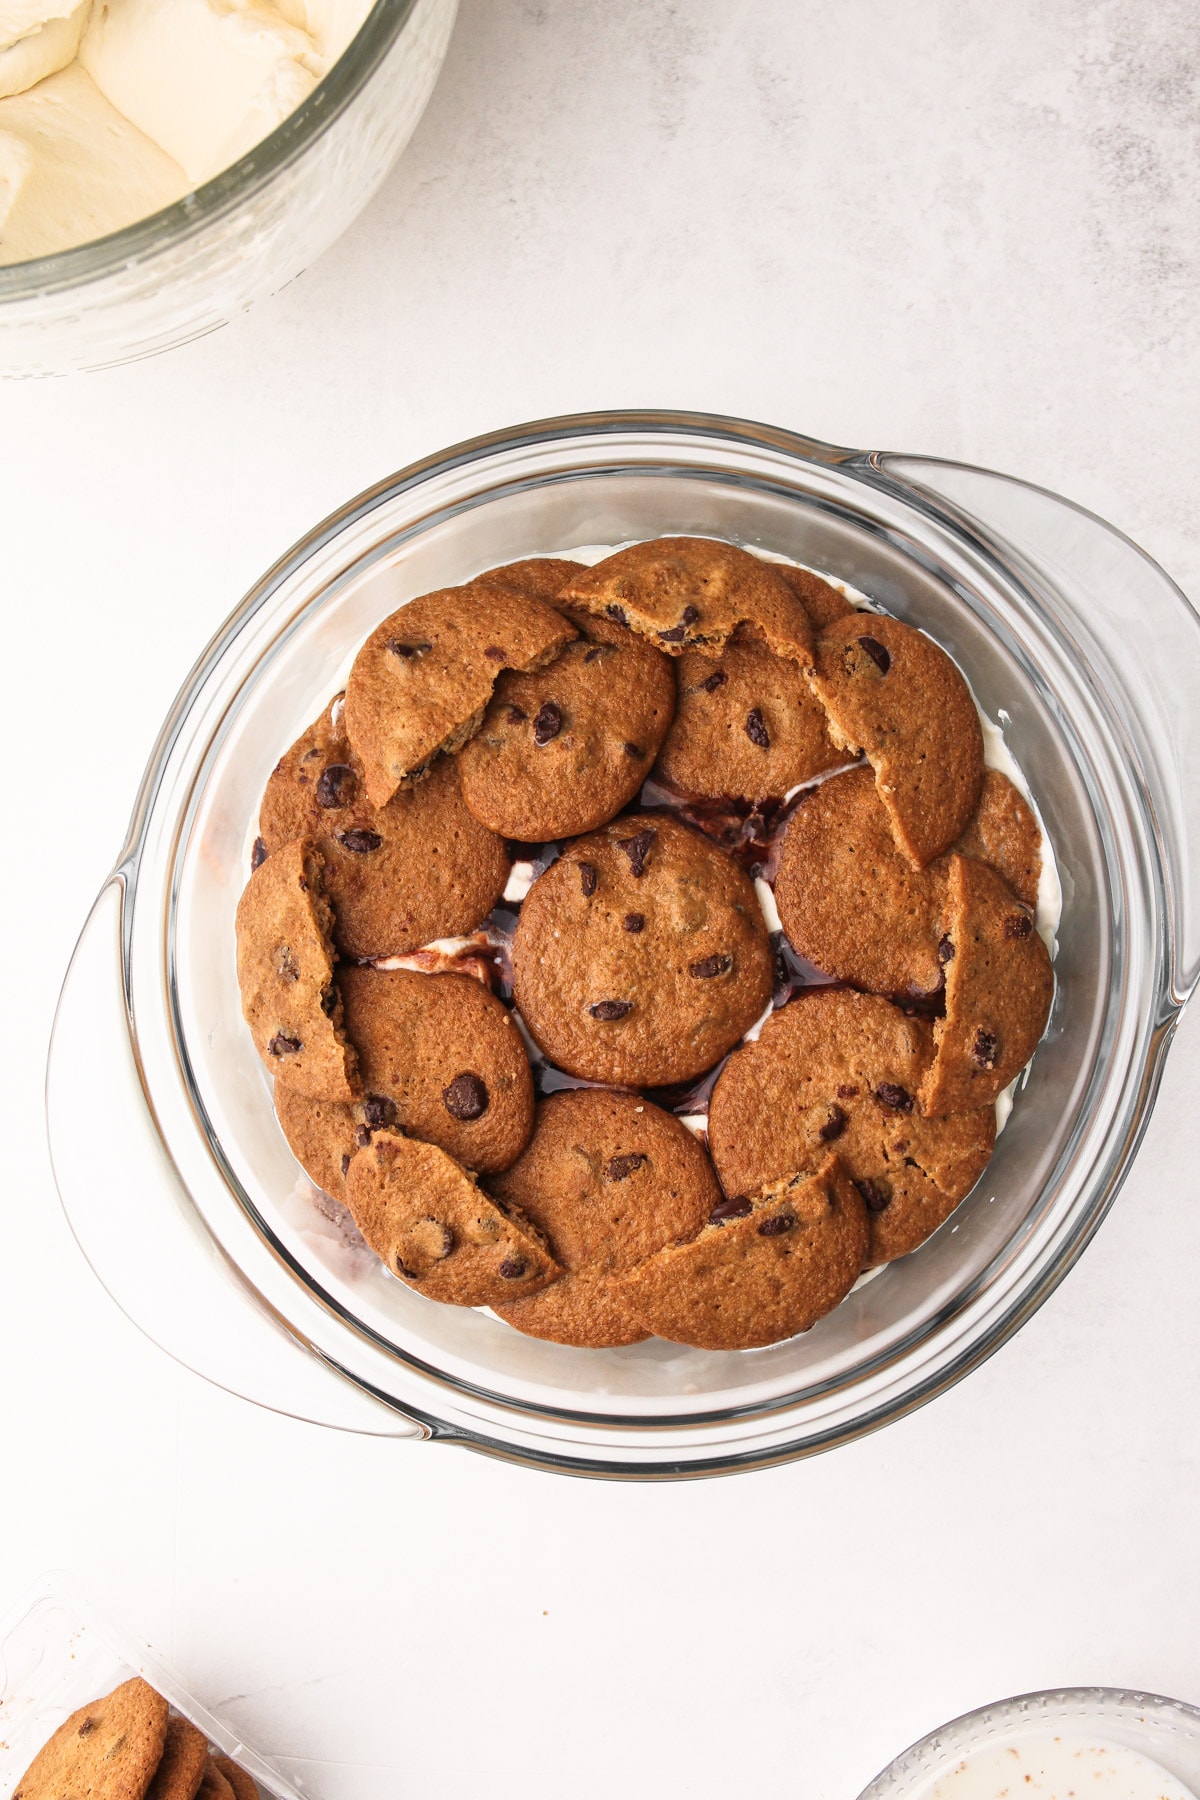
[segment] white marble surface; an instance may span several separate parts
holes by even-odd
[[[317,517],[381,474],[472,432],[569,409],[658,403],[758,416],[847,444],[917,449],[1018,471],[1107,513],[1198,593],[1197,46],[1190,0],[1005,0],[465,0],[444,78],[409,153],[365,216],[315,268],[233,328],[164,359],[95,378],[0,388],[0,573],[8,635],[8,928],[0,1297],[4,1477],[0,1482],[0,1609],[44,1568],[62,1565],[270,1753],[292,1756],[323,1800],[461,1796],[756,1795],[848,1800],[901,1745],[949,1715],[1007,1692],[1060,1682],[1130,1683],[1200,1700],[1197,1456],[1200,1013],[1185,1019],[1144,1149],[1115,1213],[1068,1282],[1014,1342],[953,1393],[881,1435],[814,1462],[739,1481],[650,1488],[560,1481],[433,1448],[340,1438],[253,1411],[167,1363],[110,1304],[84,1267],[56,1210],[41,1126],[41,1064],[56,990],[75,932],[116,848],[155,729],[196,651],[255,576]]]

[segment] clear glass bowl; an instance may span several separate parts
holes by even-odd
[[[950,1722],[906,1750],[863,1791],[858,1800],[922,1800],[935,1777],[947,1773],[970,1752],[1020,1736],[1060,1733],[1094,1739],[1136,1750],[1200,1795],[1200,1708],[1159,1696],[1106,1688],[1077,1688],[1027,1694],[987,1706]]]
[[[43,375],[134,360],[203,335],[229,320],[256,299],[285,285],[336,239],[372,196],[412,134],[436,82],[456,16],[458,0],[378,0],[345,54],[302,105],[244,158],[175,204],[110,236],[53,255],[0,268],[0,375]]]
[[[833,1446],[899,1416],[961,1378],[1017,1329],[1073,1265],[1114,1199],[1143,1133],[1170,1038],[1200,960],[1200,714],[1187,698],[1200,677],[1200,624],[1167,577],[1114,529],[1052,495],[989,473],[917,458],[840,450],[766,427],[691,415],[628,414],[556,420],[462,445],[383,482],[314,530],[254,587],[201,658],[167,718],[138,799],[126,847],[84,933],[63,993],[48,1077],[50,1140],[61,1194],[75,1233],[104,1284],[151,1337],[209,1378],[271,1406],[355,1429],[439,1438],[566,1471],[660,1477],[758,1466]],[[1054,1014],[1029,1079],[978,1189],[920,1251],[885,1269],[806,1335],[759,1352],[718,1355],[655,1342],[600,1353],[525,1338],[483,1313],[435,1305],[390,1278],[317,1209],[272,1116],[267,1079],[240,1020],[232,932],[263,784],[280,752],[339,687],[360,639],[401,601],[516,556],[666,533],[706,531],[821,566],[928,631],[956,657],[1032,783],[1060,864],[1064,893]]]

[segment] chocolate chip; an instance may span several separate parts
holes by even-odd
[[[396,1259],[397,1272],[405,1279],[411,1282],[418,1282],[422,1277],[419,1272],[405,1265],[399,1254]]]
[[[883,1082],[875,1088],[875,1097],[884,1105],[893,1110],[908,1114],[913,1111],[913,1097],[907,1090],[898,1084]]]
[[[995,1066],[998,1044],[997,1035],[982,1029],[978,1029],[971,1050],[971,1059],[979,1068],[990,1070]]]
[[[858,642],[878,668],[882,674],[886,675],[890,667],[891,657],[886,647],[877,639],[869,635],[858,638]]]
[[[708,979],[729,973],[733,966],[733,957],[728,954],[718,953],[688,965],[689,976],[698,979]]]
[[[626,741],[623,746],[624,753],[635,759],[643,759],[645,752],[642,747],[632,742]]]
[[[830,1106],[827,1120],[819,1129],[818,1134],[822,1141],[829,1142],[835,1141],[843,1135],[849,1122],[849,1116],[842,1107],[835,1103]]]
[[[265,842],[261,836],[256,838],[252,849],[250,861],[251,871],[256,871],[267,858],[268,852]]]
[[[278,1057],[284,1057],[299,1053],[304,1048],[301,1040],[281,1032],[276,1034],[268,1043],[268,1050],[271,1055]]]
[[[484,653],[485,658],[497,662],[504,662],[507,652],[501,647],[493,645],[485,648]]]
[[[392,1100],[381,1095],[371,1094],[364,1097],[363,1114],[366,1124],[373,1129],[385,1128],[394,1124],[396,1120],[396,1106]]]
[[[506,709],[506,718],[509,723],[518,724],[527,720],[528,716],[526,711],[514,703],[510,703]]]
[[[347,1174],[352,1157],[348,1154],[343,1154],[341,1161],[341,1172],[343,1177]]]
[[[940,964],[945,965],[955,958],[955,947],[949,935],[943,935],[938,944],[937,956]]]
[[[451,1254],[455,1247],[456,1241],[453,1230],[441,1220],[432,1217],[428,1217],[417,1222],[408,1234],[408,1240],[415,1250],[422,1256],[435,1261],[443,1260]]]
[[[727,671],[719,669],[699,684],[700,689],[709,693],[713,693],[726,684],[728,678]]]
[[[370,1128],[364,1124],[355,1127],[354,1138],[355,1143],[358,1148],[364,1148],[370,1145],[372,1136]]]
[[[722,1224],[729,1220],[746,1216],[753,1210],[751,1199],[743,1194],[721,1200],[713,1208],[709,1216],[709,1224]]]
[[[81,1737],[88,1735],[91,1731],[95,1729],[95,1721],[90,1716],[84,1719],[79,1729],[78,1735]]]
[[[381,848],[383,843],[383,837],[376,832],[360,828],[356,828],[337,836],[337,841],[346,849],[356,854],[370,854]]]
[[[397,639],[392,639],[387,642],[386,648],[393,654],[402,659],[410,659],[429,651],[432,647],[430,643],[426,641],[414,643],[407,643]]]
[[[630,839],[618,840],[618,848],[625,852],[629,859],[632,875],[639,879],[644,873],[648,854],[657,834],[653,828],[646,828]]]
[[[545,701],[541,707],[534,721],[533,734],[536,745],[543,746],[557,736],[561,730],[563,721],[561,708],[554,701]]]
[[[288,945],[277,947],[275,955],[275,967],[277,975],[283,980],[290,983],[298,980],[300,972],[299,967]]]
[[[610,1182],[619,1182],[624,1180],[646,1163],[648,1159],[644,1153],[630,1153],[611,1158],[607,1164],[606,1177]]]
[[[350,765],[334,763],[325,768],[317,782],[314,791],[317,802],[324,808],[331,809],[342,808],[351,804],[357,796],[358,781],[353,769]]]
[[[679,644],[683,642],[686,636],[687,628],[698,620],[700,616],[698,609],[693,605],[688,604],[684,609],[680,617],[680,621],[676,626],[660,631],[658,635],[660,641],[670,644]]]
[[[873,1213],[881,1213],[890,1204],[892,1193],[891,1185],[887,1181],[870,1178],[853,1181],[868,1210]]]
[[[447,1111],[458,1121],[466,1122],[479,1118],[486,1110],[489,1104],[489,1094],[485,1083],[479,1076],[471,1072],[462,1072],[443,1091],[442,1098]]]
[[[1003,928],[1005,938],[1011,940],[1020,940],[1028,937],[1033,932],[1033,921],[1027,913],[1022,912],[1006,915]]]
[[[837,1096],[844,1099],[857,1097],[859,1093],[858,1086],[851,1084],[839,1084],[836,1090]]]
[[[580,862],[579,867],[582,891],[585,897],[591,897],[596,890],[598,876],[596,867],[588,862]]]
[[[603,1021],[616,1021],[626,1016],[632,1009],[633,1002],[619,999],[605,999],[590,1006],[589,1011],[593,1018]]]
[[[628,932],[637,933],[643,930],[645,922],[644,914],[631,912],[625,915],[623,921],[623,929]]]
[[[745,723],[745,731],[750,741],[757,746],[765,749],[770,747],[770,738],[761,712],[758,708],[754,708],[748,713]]]
[[[623,608],[615,604],[608,604],[605,608],[606,615],[620,626],[627,627],[628,623],[627,616]]]
[[[605,646],[594,646],[587,650],[583,658],[584,663],[590,663],[599,658]]]
[[[797,1221],[795,1213],[785,1212],[766,1217],[759,1225],[757,1229],[757,1234],[766,1237],[782,1236],[795,1228]]]
[[[508,1280],[514,1280],[523,1276],[527,1271],[527,1262],[521,1258],[506,1258],[499,1266],[498,1272],[501,1278]]]

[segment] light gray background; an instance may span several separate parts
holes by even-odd
[[[381,474],[473,432],[588,406],[666,405],[752,415],[841,443],[959,456],[1042,481],[1112,517],[1197,594],[1197,12],[1192,0],[677,0],[465,0],[446,71],[412,147],[372,207],[318,266],[232,328],[171,356],[99,377],[0,388],[0,576],[6,611],[4,1193],[0,1209],[0,1609],[46,1566],[67,1566],[126,1628],[146,1636],[268,1753],[294,1758],[324,1800],[680,1793],[848,1800],[901,1745],[951,1714],[1013,1690],[1058,1683],[1140,1684],[1200,1701],[1197,1451],[1200,1013],[1184,1022],[1145,1148],[1118,1207],[1080,1267],[1020,1337],[954,1393],[879,1436],[811,1463],[737,1481],[645,1488],[554,1480],[435,1448],[344,1439],[254,1411],[169,1364],[110,1306],[58,1218],[43,1140],[40,1069],[56,991],[75,933],[116,849],[155,730],[192,658],[253,578],[316,519]]]

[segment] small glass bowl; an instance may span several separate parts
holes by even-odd
[[[1180,1701],[1138,1692],[1103,1688],[1078,1688],[1030,1693],[990,1705],[951,1721],[906,1750],[863,1790],[858,1800],[924,1800],[935,1777],[947,1774],[965,1757],[981,1748],[1036,1734],[1059,1733],[1126,1747],[1145,1756],[1200,1796],[1200,1709]]]
[[[379,484],[312,532],[256,585],[201,658],[167,718],[138,799],[127,845],[86,929],[64,991],[51,1059],[48,1105],[55,1173],[72,1226],[106,1287],[157,1342],[222,1385],[293,1413],[359,1429],[447,1440],[564,1471],[659,1477],[756,1467],[835,1445],[909,1411],[971,1370],[1025,1321],[1077,1260],[1117,1193],[1146,1125],[1168,1043],[1200,962],[1200,711],[1188,700],[1200,677],[1200,624],[1164,573],[1110,527],[1042,490],[959,466],[837,449],[766,427],[696,415],[618,414],[552,421],[464,444]],[[808,1334],[760,1351],[716,1355],[656,1341],[608,1352],[566,1348],[522,1336],[486,1314],[432,1303],[389,1276],[318,1207],[273,1118],[268,1081],[243,1024],[233,962],[233,924],[265,781],[278,756],[340,687],[360,640],[403,600],[520,556],[673,532],[717,534],[825,569],[944,644],[968,674],[984,712],[999,720],[1039,802],[1064,881],[1054,1012],[1029,1078],[978,1188],[930,1241],[862,1286]]]
[[[198,337],[222,325],[256,299],[285,285],[332,243],[372,196],[411,136],[436,83],[453,27],[459,0],[377,0],[354,41],[301,106],[241,160],[170,207],[109,236],[45,257],[0,267],[0,374],[31,376],[133,361]]]

